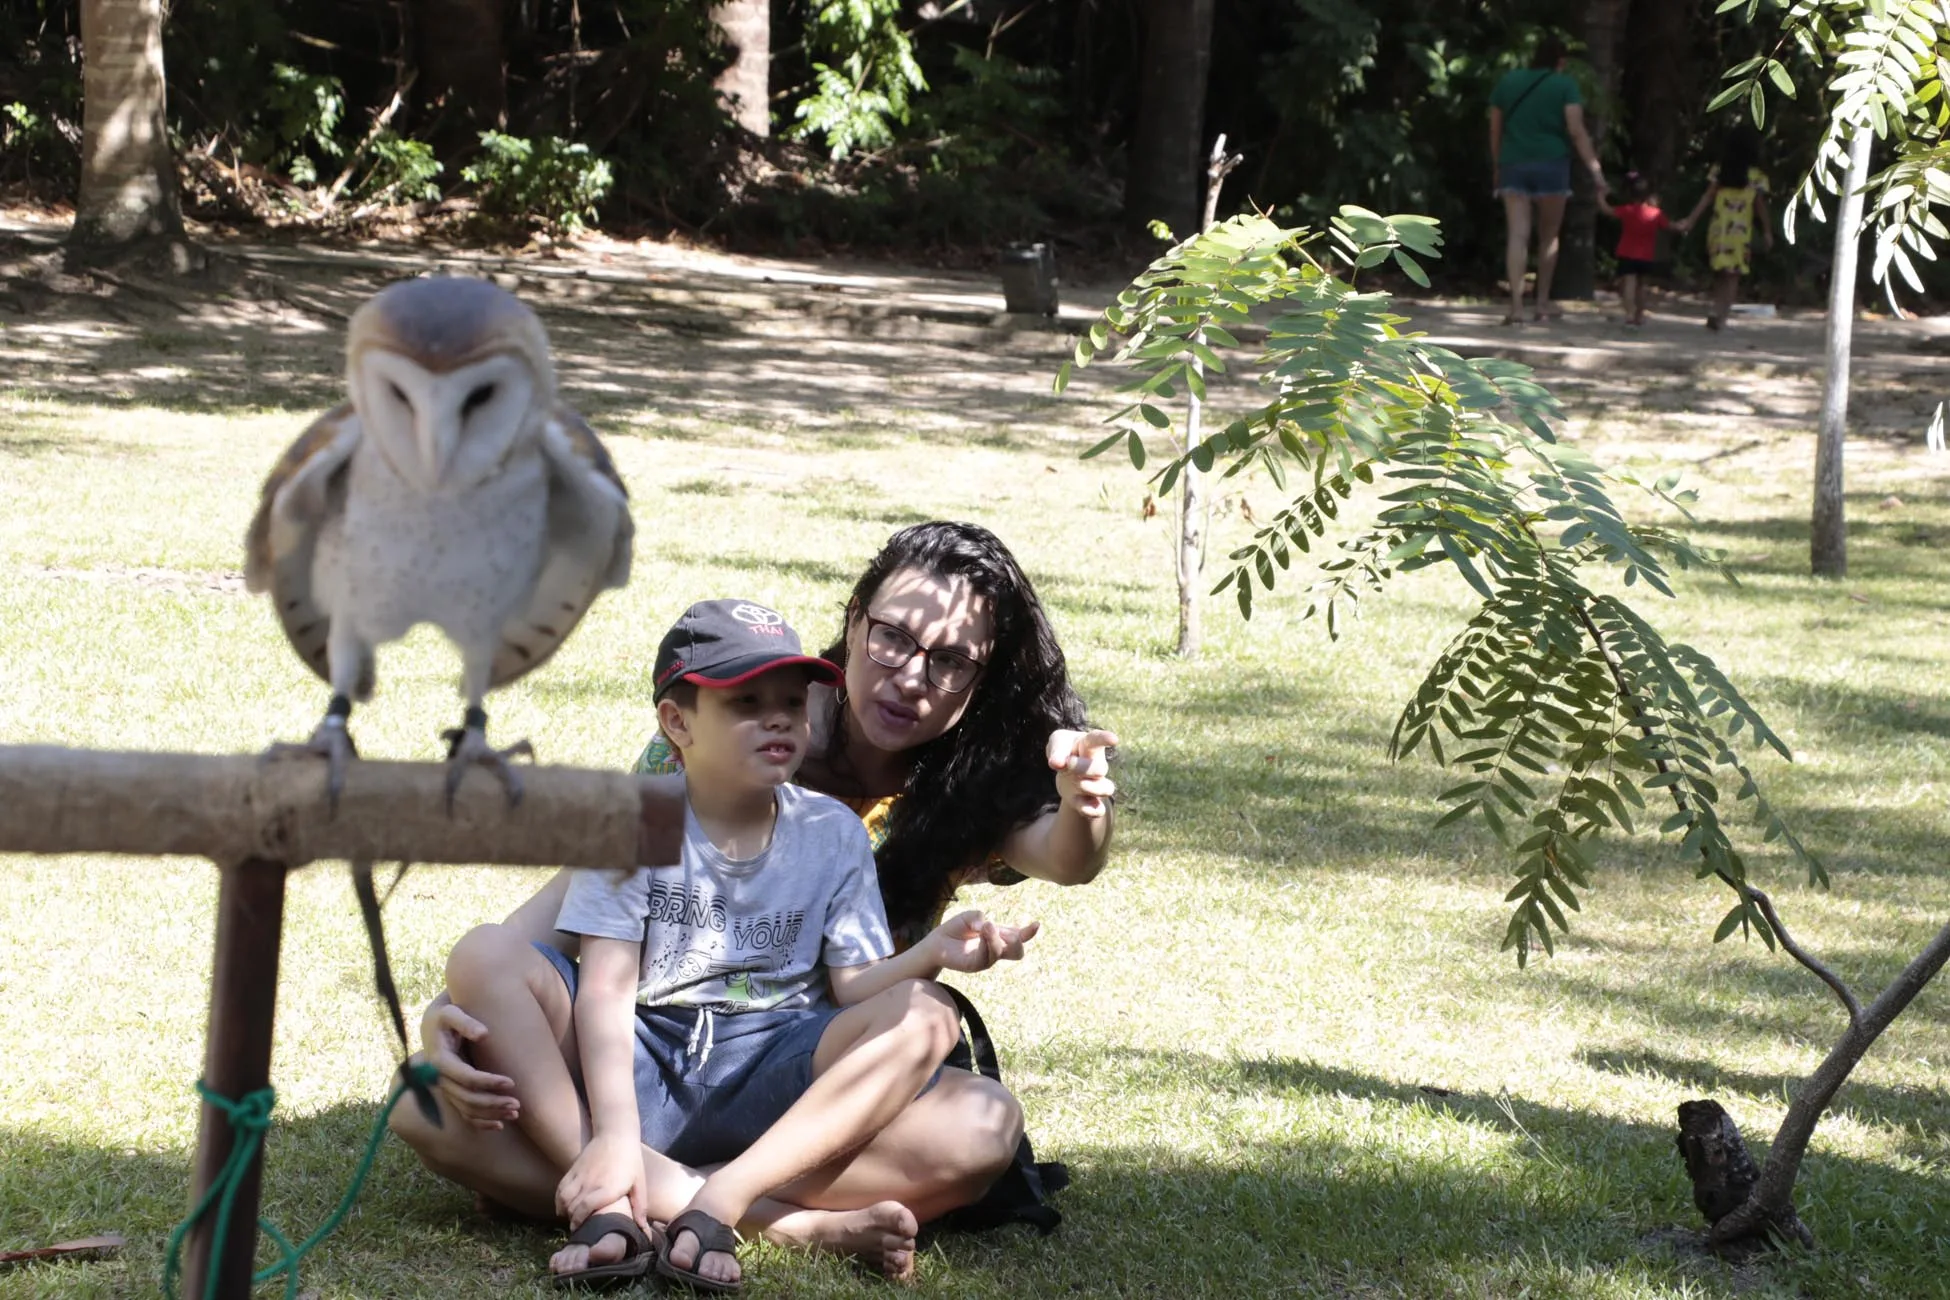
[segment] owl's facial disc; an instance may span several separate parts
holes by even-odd
[[[508,354],[496,355],[446,373],[432,372],[400,355],[374,348],[365,353],[360,363],[361,414],[394,470],[422,493],[468,489],[494,473],[518,438],[532,431],[536,389],[534,377],[524,360]]]

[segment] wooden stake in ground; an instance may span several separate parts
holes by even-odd
[[[1202,643],[1200,612],[1205,530],[1209,519],[1209,505],[1205,503],[1201,471],[1188,462],[1179,476],[1179,529],[1176,556],[1176,573],[1179,595],[1179,636],[1176,654],[1190,659],[1198,656]],[[1242,156],[1225,154],[1226,135],[1217,136],[1208,162],[1207,183],[1200,233],[1214,225],[1223,180],[1242,160]],[[1202,441],[1202,403],[1196,390],[1188,388],[1184,450],[1188,453]],[[1202,363],[1191,361],[1192,370],[1202,377]],[[1195,341],[1203,342],[1202,333]]]
[[[1857,251],[1874,132],[1865,124],[1856,124],[1851,135],[1848,162],[1835,233],[1827,323],[1826,372],[1818,435],[1811,529],[1811,566],[1816,577],[1845,578],[1847,569],[1843,460],[1849,392],[1852,334],[1856,295]]]

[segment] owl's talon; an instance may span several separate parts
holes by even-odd
[[[278,743],[271,745],[262,756],[265,761],[273,761],[292,757],[325,758],[327,762],[327,787],[329,812],[335,817],[343,790],[349,761],[358,757],[357,749],[346,728],[343,715],[334,712],[327,715],[305,743]]]
[[[511,809],[520,805],[524,793],[522,781],[509,760],[518,757],[534,758],[534,748],[526,738],[498,751],[487,744],[483,729],[471,725],[442,733],[450,745],[446,781],[447,811],[452,816],[455,798],[468,766],[478,765],[487,768],[502,785]]]

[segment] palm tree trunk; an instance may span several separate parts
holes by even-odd
[[[161,0],[82,0],[81,15],[84,66],[82,161],[75,222],[69,240],[70,251],[88,258],[154,242],[180,242],[183,234],[176,171],[166,132]]]

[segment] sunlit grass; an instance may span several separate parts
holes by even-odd
[[[910,365],[884,346],[863,380],[917,406],[881,417],[869,395],[808,396],[805,419],[707,418],[623,391],[599,399],[640,528],[635,582],[607,597],[549,667],[490,701],[495,737],[530,736],[547,762],[621,767],[650,728],[648,663],[664,626],[694,598],[745,595],[784,608],[812,643],[832,635],[849,580],[894,525],[928,517],[975,518],[1004,535],[1041,586],[1092,714],[1124,735],[1119,854],[1092,888],[979,890],[982,905],[1048,925],[1029,962],[974,982],[1042,1153],[1073,1166],[1061,1233],[942,1239],[921,1261],[921,1290],[947,1296],[1929,1296],[1950,1276],[1950,1003],[1933,987],[1875,1049],[1818,1135],[1800,1190],[1820,1251],[1737,1269],[1674,1251],[1670,1230],[1698,1223],[1670,1136],[1677,1102],[1710,1094],[1762,1139],[1842,1024],[1831,998],[1793,965],[1756,947],[1706,942],[1728,900],[1649,837],[1614,844],[1560,954],[1521,973],[1497,950],[1508,858],[1477,830],[1429,830],[1443,773],[1383,757],[1394,713],[1467,607],[1439,572],[1416,575],[1330,642],[1293,591],[1261,603],[1250,625],[1216,605],[1201,661],[1175,662],[1166,520],[1141,518],[1142,482],[1122,465],[1074,458],[1095,435],[1088,393],[1060,406],[1043,396],[1054,357],[933,354]],[[1647,598],[1658,622],[1720,658],[1802,759],[1760,764],[1772,797],[1835,872],[1833,892],[1811,892],[1771,846],[1748,845],[1798,936],[1873,990],[1950,914],[1950,714],[1941,543],[1950,536],[1950,471],[1906,445],[1872,443],[1852,465],[1853,578],[1829,585],[1805,577],[1806,432],[1735,410],[1709,426],[1634,407],[1625,385],[1582,400],[1569,431],[1615,463],[1699,462],[1700,534],[1732,552],[1743,585],[1689,578],[1678,604]],[[259,479],[303,417],[156,403],[81,405],[25,385],[0,397],[0,742],[238,752],[306,734],[325,698],[234,578]],[[0,1249],[117,1229],[132,1239],[118,1261],[0,1272],[0,1296],[127,1296],[153,1291],[163,1236],[186,1205],[216,873],[197,861],[13,860],[0,864]],[[293,876],[285,926],[265,1213],[290,1231],[309,1229],[337,1199],[393,1061],[343,870],[322,864]],[[489,1223],[391,1143],[358,1212],[304,1270],[318,1297],[544,1295],[550,1231]],[[410,1000],[432,995],[447,945],[470,924],[502,915],[538,877],[512,870],[419,868],[389,907],[395,962]],[[431,759],[459,711],[451,650],[425,632],[381,654],[379,697],[353,719],[363,753]],[[755,1295],[877,1295],[843,1266],[759,1248],[747,1257]],[[1214,557],[1243,533],[1236,483],[1221,490]],[[173,333],[147,365],[195,367],[195,347]],[[329,376],[330,351],[286,356],[276,363]],[[1243,490],[1262,518],[1278,499],[1262,481]],[[695,366],[725,365],[709,340],[691,340]]]

